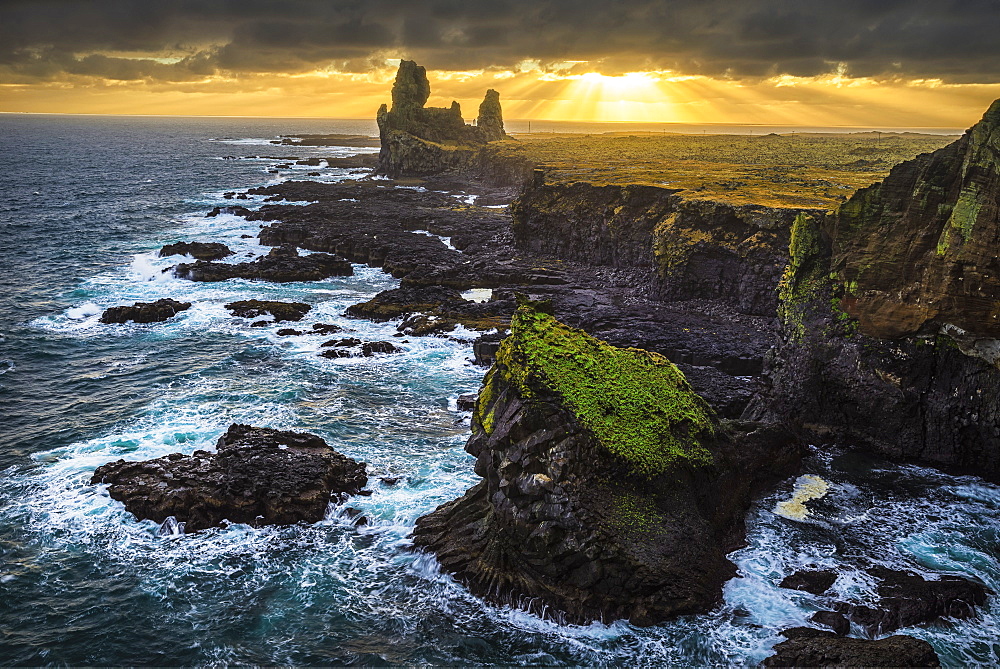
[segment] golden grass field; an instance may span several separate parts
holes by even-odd
[[[863,133],[845,134],[695,135],[647,133],[612,133],[596,135],[564,134],[524,134],[490,145],[502,155],[525,158],[546,168],[546,182],[562,183],[581,181],[597,184],[643,184],[684,190],[686,196],[733,203],[795,208],[833,208],[857,189],[883,179],[894,165],[951,143],[957,136],[904,133]]]

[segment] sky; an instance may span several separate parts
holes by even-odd
[[[1000,0],[281,0],[0,0],[0,112],[229,115],[292,117],[371,118],[388,94],[400,58],[412,59],[427,67],[432,89],[429,105],[446,107],[454,98],[471,119],[486,88],[499,89],[506,118],[582,121],[959,128],[973,124],[1000,93]]]

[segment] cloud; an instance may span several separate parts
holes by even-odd
[[[259,73],[301,73],[327,68],[355,71],[381,66],[385,56],[413,56],[433,70],[509,69],[526,60],[538,60],[542,65],[569,60],[587,61],[587,68],[609,74],[649,69],[741,79],[760,79],[779,75],[814,76],[844,67],[854,76],[933,78],[960,83],[1000,82],[1000,49],[996,48],[996,35],[1000,34],[1000,0],[741,0],[641,0],[614,2],[603,0],[432,0],[428,2],[393,0],[138,0],[0,0],[0,83],[56,80],[75,73],[120,80],[184,81],[218,73],[235,77]]]

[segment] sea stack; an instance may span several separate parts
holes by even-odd
[[[430,85],[425,68],[413,61],[401,60],[391,93],[392,107],[382,104],[377,114],[381,145],[377,173],[391,176],[432,174],[460,167],[471,160],[481,146],[491,141],[506,139],[498,91],[488,90],[480,107],[476,126],[465,125],[458,101],[447,108],[424,107],[430,95]]]
[[[476,472],[484,479],[462,497],[417,520],[414,543],[435,553],[444,567],[477,594],[502,603],[517,603],[579,623],[626,618],[639,625],[654,624],[672,616],[708,610],[722,598],[722,584],[736,573],[726,556],[742,539],[742,520],[754,492],[794,470],[801,453],[794,439],[783,430],[755,425],[724,425],[668,359],[640,349],[619,349],[559,322],[541,304],[522,300],[476,402],[467,451],[476,456]]]

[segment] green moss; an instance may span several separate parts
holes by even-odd
[[[793,223],[789,248],[790,260],[779,284],[779,316],[786,325],[792,328],[796,340],[801,340],[805,333],[804,312],[807,304],[818,296],[820,290],[829,284],[829,278],[817,262],[820,249],[819,235],[816,223],[810,215],[800,213]]]
[[[711,461],[711,455],[701,442],[714,434],[712,412],[704,400],[693,391],[680,370],[663,356],[643,350],[617,348],[559,322],[553,317],[536,309],[532,303],[527,302],[519,307],[512,320],[511,334],[502,344],[497,357],[511,383],[515,384],[524,397],[531,398],[542,388],[558,394],[583,425],[595,434],[599,442],[608,452],[625,460],[639,473],[650,476],[662,473],[680,461],[703,465]]]

